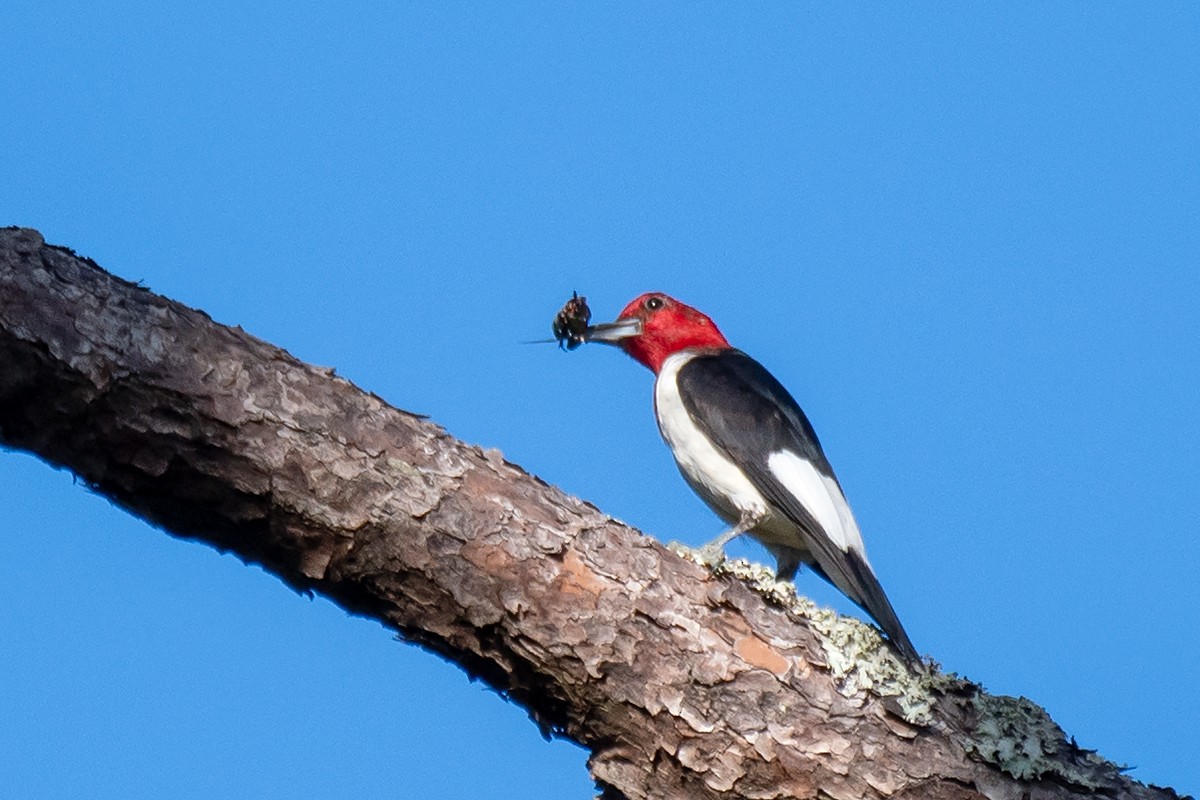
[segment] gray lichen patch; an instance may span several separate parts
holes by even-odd
[[[977,689],[970,700],[977,714],[976,725],[964,744],[966,750],[981,760],[995,765],[1009,775],[1022,780],[1037,780],[1051,776],[1068,783],[1094,790],[1112,785],[1112,776],[1121,769],[1091,751],[1086,751],[1067,741],[1065,734],[1044,709],[1024,697],[994,696]]]

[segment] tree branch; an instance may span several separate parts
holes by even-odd
[[[1070,744],[1042,710],[1027,701],[989,696],[973,685],[938,674],[909,675],[868,627],[818,610],[751,567],[735,565],[717,576],[503,460],[500,454],[461,443],[439,428],[269,344],[112,275],[63,248],[47,246],[35,230],[0,229],[0,442],[71,470],[98,492],[176,536],[202,541],[267,569],[295,588],[323,594],[353,612],[374,618],[482,678],[527,709],[545,733],[566,736],[591,750],[591,773],[610,797],[1061,798],[1088,796],[1171,799],[1175,792],[1137,784],[1105,761]]]

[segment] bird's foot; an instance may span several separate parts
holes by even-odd
[[[672,541],[667,544],[668,549],[680,556],[700,564],[710,569],[714,569],[726,561],[723,545],[712,543],[699,548],[694,548],[677,541]]]
[[[702,564],[712,569],[721,565],[726,559],[723,543],[717,542],[713,542],[695,550],[697,560]]]

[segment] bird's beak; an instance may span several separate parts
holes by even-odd
[[[595,342],[611,344],[619,344],[622,340],[640,335],[642,331],[642,320],[635,318],[623,318],[615,321],[588,327],[582,338],[588,342]]]

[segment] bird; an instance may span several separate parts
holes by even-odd
[[[615,345],[655,374],[653,396],[658,428],[687,484],[731,527],[699,550],[702,560],[709,565],[722,562],[726,544],[745,533],[759,541],[776,558],[778,578],[792,581],[803,563],[871,615],[906,662],[919,663],[919,656],[868,561],[860,529],[809,419],[786,388],[760,363],[731,344],[706,314],[668,295],[651,291],[631,300],[614,321],[586,327],[584,341]]]

